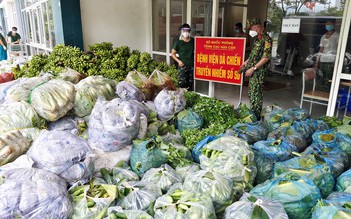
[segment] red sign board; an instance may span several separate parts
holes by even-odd
[[[237,73],[245,60],[244,59],[246,38],[230,38],[208,37],[196,37],[195,40],[194,75],[195,79],[219,82],[240,85],[242,84],[242,74]]]

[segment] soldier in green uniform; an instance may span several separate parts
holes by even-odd
[[[245,69],[245,76],[250,77],[249,81],[248,94],[250,101],[250,107],[251,111],[255,114],[259,121],[261,114],[263,102],[263,84],[265,73],[267,70],[269,62],[271,58],[272,42],[271,38],[264,29],[259,18],[254,18],[247,21],[247,26],[245,27],[250,29],[249,35],[254,38],[254,41],[252,49],[248,58],[242,65],[242,69]]]
[[[171,55],[174,60],[178,63],[179,81],[179,86],[183,88],[189,88],[187,89],[191,91],[193,90],[193,86],[194,80],[193,81],[194,61],[194,39],[190,36],[190,32],[191,30],[190,25],[189,25],[185,23],[180,27],[181,31],[181,39],[175,42],[172,49]]]

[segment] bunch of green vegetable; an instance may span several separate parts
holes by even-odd
[[[330,128],[334,128],[339,126],[343,124],[342,120],[339,119],[333,116],[334,117],[326,116],[322,116],[324,117],[320,117],[319,120],[321,120],[328,124],[328,125]]]

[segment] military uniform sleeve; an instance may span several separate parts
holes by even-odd
[[[272,45],[272,40],[268,35],[265,37],[264,48],[262,58],[267,58],[271,59]]]

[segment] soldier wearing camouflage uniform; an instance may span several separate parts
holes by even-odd
[[[171,54],[172,58],[178,63],[178,71],[179,83],[179,87],[183,88],[187,88],[190,91],[194,90],[193,89],[194,79],[193,80],[194,62],[194,40],[191,36],[190,38],[190,33],[191,29],[189,25],[185,23],[180,27],[181,31],[181,39],[175,42],[172,49]]]
[[[249,81],[248,94],[250,101],[250,109],[256,116],[260,121],[263,102],[263,84],[265,73],[267,70],[269,61],[271,59],[272,41],[271,37],[267,34],[263,27],[259,18],[254,18],[247,21],[247,26],[250,30],[250,36],[254,38],[254,43],[252,49],[248,58],[242,65],[242,69],[245,69],[245,76],[250,77]]]

